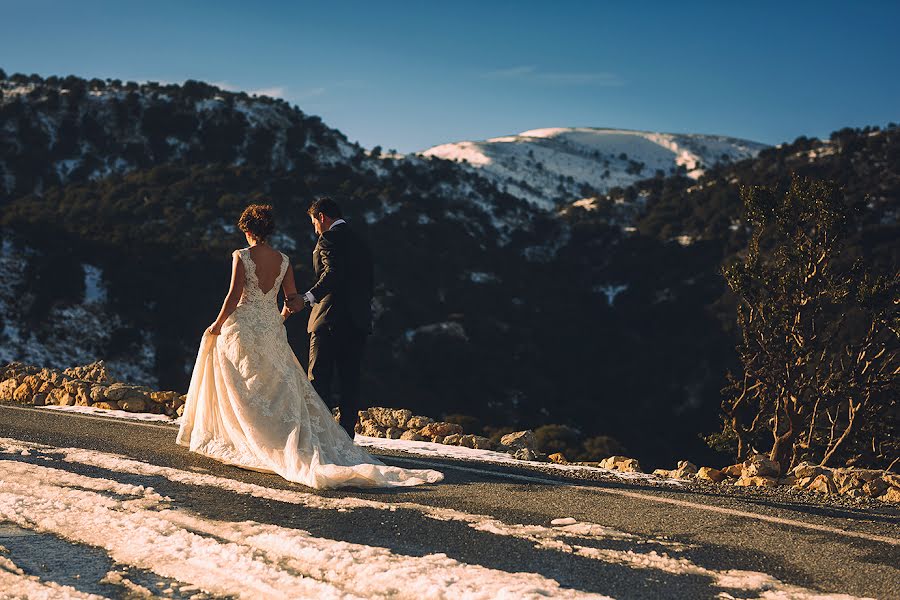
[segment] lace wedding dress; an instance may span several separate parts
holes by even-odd
[[[196,452],[228,464],[259,471],[276,473],[288,480],[314,488],[409,486],[440,481],[444,476],[437,471],[406,469],[385,465],[354,444],[316,392],[288,343],[282,317],[277,306],[277,293],[288,267],[288,258],[282,253],[281,270],[272,288],[266,293],[260,287],[248,248],[235,251],[243,263],[246,281],[239,304],[223,325],[219,336],[205,332],[201,341],[176,442]]]

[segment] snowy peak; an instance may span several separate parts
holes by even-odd
[[[766,146],[752,141],[715,135],[658,133],[617,129],[585,128],[544,128],[526,131],[516,135],[493,138],[483,141],[465,141],[440,145],[421,152],[422,156],[462,162],[497,184],[511,194],[548,209],[579,199],[604,193],[614,186],[624,187],[659,174],[668,175],[680,172],[697,179],[707,167],[722,162],[731,162],[753,157]]]

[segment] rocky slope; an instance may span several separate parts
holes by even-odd
[[[615,187],[626,187],[646,178],[682,173],[693,179],[699,178],[706,168],[717,164],[735,162],[756,156],[766,145],[746,140],[713,135],[660,133],[611,129],[585,128],[547,128],[527,131],[516,135],[494,138],[483,141],[463,141],[436,146],[422,152],[423,156],[458,161],[489,179],[507,192],[543,208],[552,209],[571,202],[605,193]]]

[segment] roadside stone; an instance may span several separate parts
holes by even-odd
[[[90,398],[93,403],[102,401],[106,399],[106,386],[98,385],[93,385],[90,390]]]
[[[549,454],[548,459],[552,462],[558,464],[568,464],[566,458],[563,453],[557,453]]]
[[[385,436],[389,439],[400,439],[400,438],[404,432],[404,430],[398,427],[388,427],[385,432]]]
[[[371,437],[378,437],[382,438],[386,437],[386,428],[377,425],[374,421],[368,420],[360,423],[360,430],[358,431],[361,435]]]
[[[513,458],[518,460],[529,461],[537,461],[538,459],[536,453],[532,449],[525,447],[520,448],[511,454]]]
[[[31,387],[26,383],[21,383],[15,390],[13,394],[13,399],[17,402],[26,402],[31,398],[32,391]]]
[[[46,402],[47,394],[38,392],[32,398],[32,402],[34,406],[45,406]]]
[[[446,422],[435,422],[427,425],[420,430],[421,435],[428,437],[445,437],[452,434],[463,434],[463,428],[458,424]]]
[[[884,493],[890,487],[884,479],[878,478],[879,479],[874,479],[865,483],[862,489],[869,497],[877,497]]]
[[[101,401],[94,404],[93,407],[102,409],[107,410],[119,410],[118,404],[113,401]]]
[[[147,402],[141,398],[128,398],[117,403],[122,410],[130,412],[145,412],[147,407]]]
[[[19,384],[15,378],[11,378],[3,381],[0,385],[0,400],[12,400],[15,392]]]
[[[400,439],[410,441],[424,441],[425,439],[418,431],[414,430],[406,430],[401,434]]]
[[[488,437],[475,435],[473,438],[473,448],[477,449],[492,450],[494,449],[494,444]]]
[[[510,433],[501,437],[501,445],[513,450],[525,448],[533,450],[535,446],[535,439],[533,431],[528,430]]]
[[[738,464],[730,465],[723,468],[721,472],[728,477],[737,478],[741,477],[743,470],[743,464]]]
[[[432,436],[431,438],[431,442],[434,443],[442,444],[444,439],[444,436]]]
[[[429,424],[434,423],[434,419],[428,417],[415,415],[408,419],[405,425],[406,429],[411,429],[420,430]]]
[[[829,472],[829,469],[816,465],[805,462],[802,462],[794,468],[792,472],[798,479],[810,477],[816,477],[821,474]]]
[[[36,391],[39,393],[43,393],[45,394],[50,392],[55,386],[49,381],[43,381],[40,386]]]
[[[459,434],[456,433],[445,436],[442,443],[446,445],[460,445],[460,441],[463,437]]]
[[[76,399],[74,395],[68,392],[64,391],[60,396],[58,401],[58,405],[63,406],[70,406],[75,405]]]
[[[183,414],[185,406],[185,404],[181,404],[176,410],[176,413],[178,417],[181,417]]]
[[[743,476],[735,482],[734,485],[740,487],[777,487],[777,480],[771,477],[755,476]]]
[[[689,479],[695,476],[699,470],[696,465],[695,465],[689,461],[679,461],[676,469],[672,473],[672,477],[680,479]]]
[[[744,464],[742,473],[742,477],[778,477],[781,473],[781,467],[777,462],[770,460],[763,455],[759,454],[750,457]]]
[[[474,441],[476,436],[471,434],[467,434],[460,437],[459,444],[460,446],[470,448],[474,448]]]
[[[900,488],[890,487],[883,494],[878,497],[879,500],[891,502],[900,502]]]
[[[672,471],[664,469],[655,469],[652,474],[656,476],[666,478],[668,479],[673,478]]]
[[[622,472],[642,472],[639,462],[635,459],[623,456],[612,456],[601,461],[601,467],[612,470],[616,470]]]
[[[375,421],[379,426],[387,428],[404,428],[408,420],[413,416],[411,411],[407,409],[398,409],[379,407],[374,407],[367,409],[368,417]]]
[[[716,483],[723,481],[726,477],[721,471],[714,468],[704,466],[699,469],[696,475],[698,479],[709,481]]]
[[[837,488],[829,475],[825,474],[817,475],[806,488],[807,490],[826,494],[834,494],[837,492]]]

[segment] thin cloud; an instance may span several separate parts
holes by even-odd
[[[327,91],[325,87],[317,87],[304,90],[292,95],[292,99],[307,99],[316,97],[324,95]]]
[[[481,74],[484,79],[516,81],[549,85],[593,85],[613,87],[624,85],[624,81],[616,74],[608,72],[561,72],[543,71],[532,65],[521,65],[508,68],[489,71]]]

